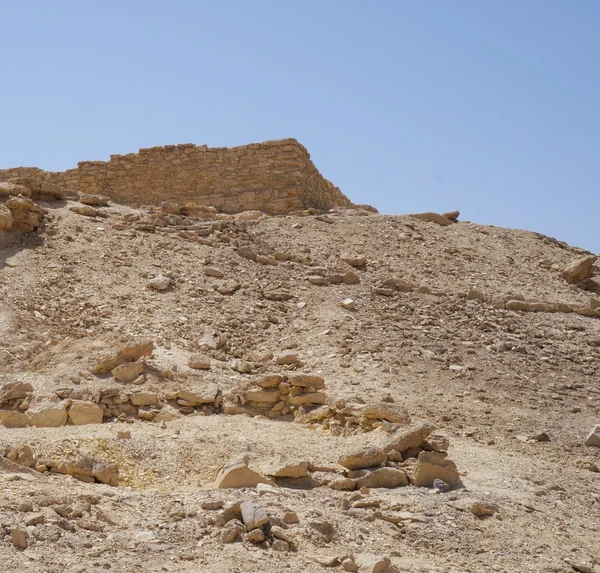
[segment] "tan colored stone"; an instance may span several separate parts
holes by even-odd
[[[280,394],[279,390],[262,390],[250,390],[245,393],[245,398],[247,402],[262,403],[274,404],[278,402],[280,398]]]
[[[215,481],[215,487],[218,489],[241,488],[255,487],[259,483],[264,483],[273,485],[273,482],[264,476],[253,470],[243,461],[239,461],[223,467],[218,472]]]
[[[271,388],[277,388],[285,379],[285,377],[280,375],[267,375],[262,378],[255,383],[262,388],[268,389]]]
[[[33,405],[28,409],[27,414],[31,426],[40,427],[57,427],[64,426],[67,422],[68,416],[64,404],[43,402]]]
[[[29,422],[27,415],[21,412],[9,410],[0,410],[0,423],[6,428],[21,428],[27,426]]]
[[[209,370],[211,367],[211,361],[210,357],[200,353],[196,353],[191,355],[188,359],[188,366],[194,369]]]
[[[293,386],[297,386],[305,388],[311,387],[317,390],[321,390],[325,388],[325,382],[322,377],[317,375],[298,374],[296,375],[290,375],[288,378],[289,383]]]
[[[385,462],[387,458],[387,454],[380,449],[373,447],[367,447],[341,457],[338,461],[339,464],[348,469],[353,470],[379,466]]]
[[[74,425],[98,424],[103,422],[103,409],[95,403],[82,401],[78,401],[73,403],[68,412],[69,421]]]
[[[410,417],[405,408],[396,404],[384,402],[372,402],[374,403],[369,403],[356,409],[357,414],[365,418],[375,420],[385,420],[392,423],[402,424],[405,425],[410,423]]]
[[[276,357],[276,363],[280,365],[289,365],[294,364],[298,362],[298,355],[295,353],[291,353],[287,354],[282,354]]]
[[[92,217],[108,217],[108,213],[100,209],[87,205],[77,205],[69,207],[70,211],[83,216]]]
[[[125,362],[114,368],[111,372],[114,377],[121,382],[125,383],[132,382],[144,371],[144,363],[140,361],[135,362]]]
[[[422,451],[419,455],[417,463],[407,469],[407,474],[410,480],[415,486],[432,488],[434,479],[439,479],[445,482],[451,487],[455,487],[459,481],[458,471],[454,462],[446,458],[444,454],[434,452]]]
[[[13,382],[5,384],[0,388],[0,402],[4,402],[15,399],[19,399],[24,398],[34,390],[31,384],[22,382],[18,382]]]
[[[411,214],[410,217],[418,219],[429,222],[435,223],[441,226],[445,226],[452,225],[453,221],[444,216],[437,213],[431,212],[425,212],[427,213]]]
[[[269,522],[268,517],[264,509],[256,505],[251,501],[246,501],[240,504],[240,508],[242,516],[242,520],[247,530],[250,531],[261,527]]]
[[[459,215],[460,217],[460,212],[457,210],[449,212],[447,212],[442,214],[443,217],[452,221],[453,222],[457,222]]]
[[[142,338],[137,338],[123,345],[118,354],[119,360],[126,361],[136,361],[143,357],[149,357],[153,354],[154,344],[153,340]]]
[[[308,476],[308,462],[304,461],[296,462],[281,458],[278,460],[273,460],[265,462],[260,466],[260,473],[267,476],[275,478],[300,478]]]
[[[149,392],[137,392],[130,395],[130,400],[133,405],[138,406],[151,406],[157,404],[158,398],[156,394]]]
[[[26,549],[28,544],[27,542],[28,534],[26,530],[20,527],[14,527],[10,530],[11,540],[13,546],[19,549]]]
[[[416,447],[420,446],[436,428],[433,424],[425,421],[414,422],[410,427],[399,429],[388,442],[384,445],[383,450],[387,453],[393,450],[400,452]]]
[[[96,195],[83,193],[79,193],[79,202],[85,205],[100,207],[104,206],[108,206],[108,199],[100,195]]]
[[[408,485],[408,479],[406,474],[402,468],[382,467],[374,470],[360,470],[365,474],[361,477],[356,476],[356,484],[357,488],[367,487],[368,488],[390,488],[403,487]],[[355,478],[352,472],[348,477]]]
[[[591,431],[584,442],[586,446],[591,447],[596,447],[600,448],[600,425],[596,425]]]
[[[585,289],[593,285],[593,280],[592,280],[596,270],[594,266],[597,261],[598,257],[593,255],[589,255],[576,260],[571,263],[564,268],[561,275],[568,283],[573,284]]]
[[[354,556],[354,562],[358,568],[358,573],[394,573],[398,571],[392,564],[389,558],[385,557],[381,557],[369,554],[359,554]]]
[[[11,228],[14,222],[13,216],[11,211],[5,206],[0,204],[0,232],[8,232]]]
[[[319,404],[326,404],[326,395],[321,392],[315,392],[313,393],[302,394],[297,396],[290,396],[289,400],[289,404],[296,406],[302,405]]]
[[[359,284],[360,282],[360,278],[358,274],[352,271],[348,271],[342,275],[342,280],[344,284],[349,285]]]
[[[352,266],[357,267],[363,267],[366,263],[366,256],[352,253],[345,253],[339,258],[345,262]]]

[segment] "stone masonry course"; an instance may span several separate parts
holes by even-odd
[[[16,177],[35,177],[74,191],[103,195],[118,203],[134,205],[157,204],[165,200],[192,201],[200,205],[213,206],[222,212],[233,213],[251,210],[259,210],[272,214],[284,214],[292,211],[313,208],[324,210],[336,207],[349,207],[353,204],[339,189],[322,176],[311,160],[307,148],[292,138],[228,148],[210,148],[205,145],[186,144],[170,145],[141,149],[136,153],[111,156],[109,161],[81,161],[76,168],[61,172],[48,172],[35,167],[22,167],[0,170],[0,182]]]

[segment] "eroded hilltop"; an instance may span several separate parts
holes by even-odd
[[[586,436],[600,415],[600,303],[596,256],[540,234],[461,222],[458,213],[386,216],[345,204],[334,209],[300,208],[275,217],[256,210],[230,214],[186,196],[143,207],[114,203],[91,184],[69,189],[31,171],[0,185],[0,393],[1,570],[86,572],[109,571],[354,571],[367,572],[595,571],[600,512],[599,451]]]

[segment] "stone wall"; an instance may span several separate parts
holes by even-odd
[[[79,162],[77,168],[61,172],[46,172],[37,168],[20,167],[0,171],[0,182],[15,177],[36,177],[75,191],[104,195],[118,203],[142,205],[159,203],[166,200],[186,201],[190,200],[203,205],[211,205],[222,211],[231,213],[249,210],[260,210],[275,214],[313,207],[319,209],[352,205],[337,187],[322,176],[312,162],[306,148],[293,138],[229,148],[212,148],[191,144],[171,145],[142,149],[137,154],[111,155],[109,162],[95,161]]]

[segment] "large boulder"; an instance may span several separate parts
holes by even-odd
[[[6,428],[19,428],[24,427],[28,425],[29,421],[28,417],[23,413],[18,411],[6,410],[0,410],[0,424]]]
[[[33,387],[31,384],[18,381],[19,382],[12,382],[4,384],[0,389],[0,403],[15,399],[25,398],[27,394],[33,392]]]
[[[0,198],[14,196],[23,195],[21,196],[29,197],[31,194],[30,190],[24,186],[9,182],[0,182]]]
[[[64,403],[41,402],[33,405],[28,409],[27,413],[30,425],[37,427],[57,427],[64,426],[67,422],[68,416]]]
[[[33,231],[41,226],[44,214],[47,212],[44,209],[37,205],[30,199],[26,197],[18,197],[12,196],[6,201],[4,205],[11,213],[13,221],[9,231],[16,232],[27,233]]]
[[[594,284],[592,279],[595,273],[595,269],[594,265],[599,257],[591,255],[579,259],[571,263],[564,268],[562,272],[562,276],[568,283],[573,284],[581,288],[586,289],[590,288]]]
[[[68,193],[63,189],[54,184],[33,178],[23,177],[9,179],[7,182],[10,184],[16,185],[27,188],[30,192],[31,197],[35,200],[44,201],[51,201],[64,200]]]
[[[417,463],[410,467],[406,468],[408,477],[413,484],[418,487],[426,487],[431,488],[435,479],[441,480],[453,487],[459,483],[459,475],[455,463],[448,459],[445,454],[427,451],[422,451],[419,455]]]
[[[373,447],[366,447],[343,456],[338,460],[339,464],[350,470],[355,470],[379,466],[385,462],[387,458],[386,453],[381,449]]]
[[[383,449],[387,454],[393,450],[402,452],[415,447],[419,447],[429,436],[432,432],[436,429],[434,425],[426,421],[420,421],[412,424],[406,428],[403,428],[397,431],[388,442],[384,445]]]
[[[103,422],[103,408],[92,402],[78,401],[73,403],[73,404],[69,410],[68,415],[69,419],[73,425],[77,425],[98,424]]]
[[[106,461],[91,457],[86,456],[73,461],[63,462],[52,468],[52,472],[70,475],[81,478],[81,476],[91,478],[89,481],[97,480],[102,483],[113,486],[119,486],[119,469],[116,463]]]

